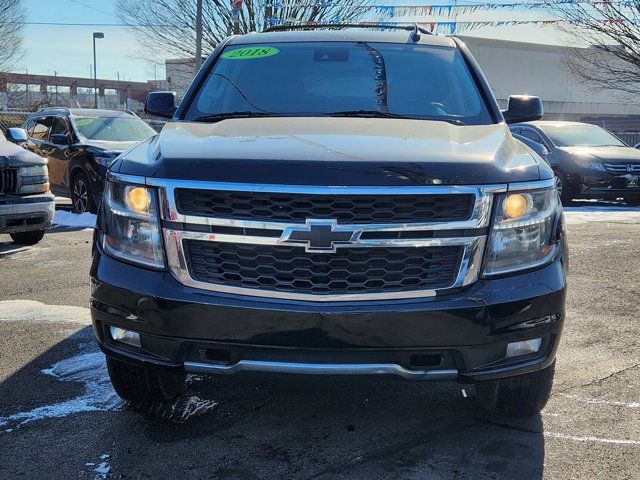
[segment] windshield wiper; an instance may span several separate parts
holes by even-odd
[[[424,120],[441,121],[457,125],[465,125],[467,124],[459,120],[445,117],[437,116],[406,115],[376,110],[352,110],[350,111],[341,111],[325,113],[324,115],[329,116],[359,117],[368,118],[397,118],[419,120]]]
[[[279,114],[268,112],[242,111],[234,111],[230,112],[225,112],[201,116],[196,118],[195,121],[204,122],[214,122],[234,118],[247,118],[258,117],[279,116]]]
[[[378,110],[363,110],[355,110],[339,111],[326,113],[324,114],[328,116],[363,117],[368,118],[372,117],[393,118],[407,118],[406,116],[395,114],[390,112],[386,112]]]

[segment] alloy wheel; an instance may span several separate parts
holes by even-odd
[[[561,176],[557,175],[557,172],[555,176],[556,181],[556,185],[557,191],[560,197],[562,197],[563,191],[563,182]]]
[[[73,204],[74,210],[78,213],[85,213],[88,209],[89,195],[87,186],[81,176],[75,180],[74,184],[73,193]]]

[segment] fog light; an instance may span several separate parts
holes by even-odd
[[[538,338],[526,341],[509,343],[506,350],[506,357],[513,357],[527,354],[534,353],[538,351],[541,345],[541,338]]]
[[[138,333],[130,331],[116,327],[110,326],[110,333],[113,340],[130,345],[137,347],[141,346],[140,340],[140,336]]]

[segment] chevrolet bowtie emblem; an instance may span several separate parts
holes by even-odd
[[[305,225],[301,225],[289,226],[284,229],[280,240],[280,244],[291,245],[304,246],[306,252],[315,253],[332,253],[336,251],[336,247],[342,245],[347,245],[356,242],[361,232],[362,231],[351,228],[338,225],[336,220],[307,220]]]

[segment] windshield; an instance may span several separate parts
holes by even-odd
[[[142,141],[152,136],[156,133],[151,127],[142,120],[136,117],[104,117],[100,118],[92,117],[84,117],[72,116],[71,120],[78,134],[81,136],[91,140],[102,141]]]
[[[353,42],[303,42],[232,46],[225,49],[189,107],[185,119],[190,120],[205,120],[233,112],[241,112],[245,114],[314,116],[328,114],[398,116],[410,118],[428,118],[468,124],[491,124],[492,119],[463,58],[458,49],[447,47],[405,44]]]
[[[592,147],[605,146],[626,146],[623,142],[607,131],[598,126],[585,124],[583,125],[544,125],[543,130],[557,146],[561,147],[566,146],[588,146]]]

